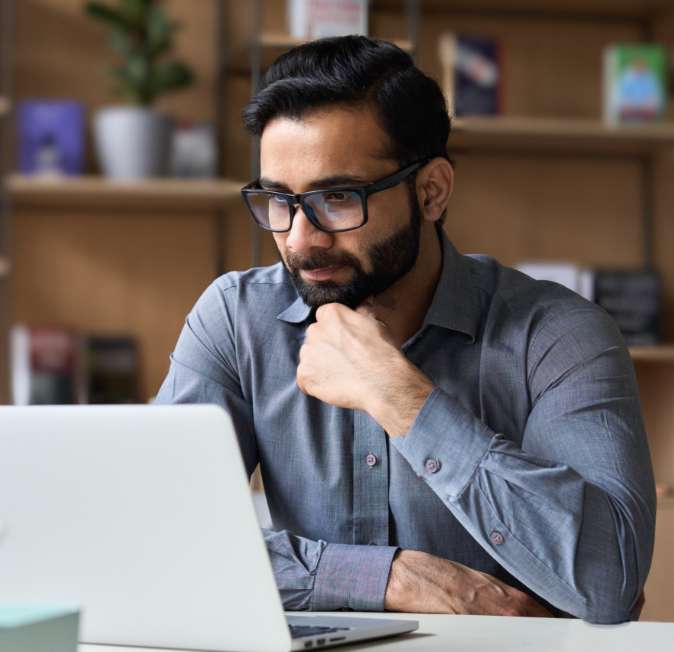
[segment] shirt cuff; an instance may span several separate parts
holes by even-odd
[[[391,438],[391,443],[410,465],[414,472],[426,482],[442,500],[454,500],[458,498],[472,478],[477,468],[490,447],[492,441],[496,435],[458,401],[440,389],[435,388],[422,407],[409,431],[405,436]]]
[[[310,610],[319,611],[332,611],[342,609],[349,609],[357,611],[383,611],[385,595],[393,557],[398,547],[367,545],[351,545],[330,543],[324,548],[317,570]]]

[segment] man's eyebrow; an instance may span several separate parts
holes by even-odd
[[[333,175],[313,180],[307,187],[307,190],[320,189],[348,185],[364,185],[370,183],[370,180],[356,175],[340,174],[342,175]],[[284,192],[290,192],[287,185],[283,183],[265,177],[261,177],[258,182],[262,188]]]

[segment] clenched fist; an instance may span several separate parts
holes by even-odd
[[[321,305],[316,312],[316,322],[307,328],[305,340],[300,352],[296,383],[303,392],[327,403],[340,407],[366,411],[392,436],[405,434],[433,388],[431,381],[404,356],[383,323],[379,321],[365,308],[354,311],[342,304]]]

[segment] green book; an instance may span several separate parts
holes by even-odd
[[[661,118],[666,108],[668,74],[667,51],[662,45],[646,43],[639,44],[620,44],[607,47],[604,53],[604,118],[611,123],[649,122]]]
[[[5,652],[77,652],[79,620],[79,609],[60,606],[38,605],[0,605],[0,651]]]

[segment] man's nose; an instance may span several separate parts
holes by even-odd
[[[308,255],[312,249],[321,248],[326,249],[331,247],[333,243],[333,235],[316,228],[308,218],[301,207],[298,205],[286,242],[286,246],[298,254]]]

